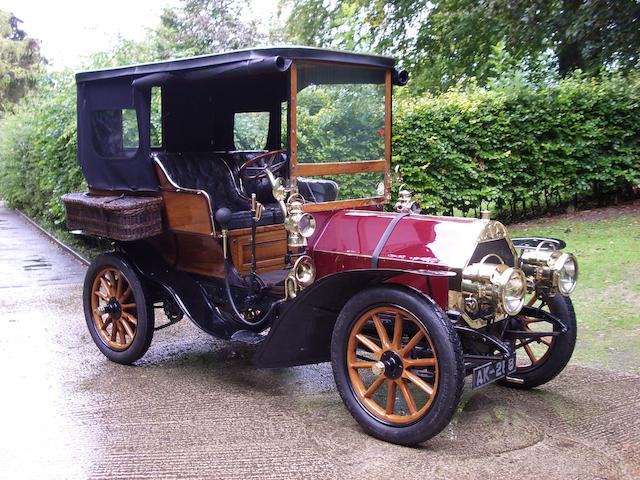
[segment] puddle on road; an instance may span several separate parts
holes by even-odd
[[[52,264],[45,259],[41,256],[33,256],[23,261],[22,268],[27,271],[40,270],[48,270],[52,269]]]
[[[15,230],[15,228],[9,225],[6,219],[1,219],[0,217],[0,230]]]

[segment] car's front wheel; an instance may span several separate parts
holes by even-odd
[[[459,340],[450,322],[436,304],[418,293],[405,288],[387,285],[360,292],[345,305],[338,318],[333,333],[331,354],[333,370],[338,390],[348,410],[367,433],[389,442],[405,445],[415,445],[435,436],[449,423],[458,403],[464,382],[463,355]]]
[[[504,386],[523,389],[530,389],[546,383],[555,377],[565,368],[573,353],[576,344],[577,326],[575,312],[570,298],[557,294],[552,297],[534,295],[528,303],[532,306],[539,308],[550,313],[561,321],[567,329],[563,334],[559,325],[540,318],[530,317],[521,314],[512,320],[516,330],[538,336],[530,338],[523,337],[513,342],[516,353],[517,370],[506,379],[499,380],[498,383]],[[540,337],[539,334],[553,331],[553,336]]]

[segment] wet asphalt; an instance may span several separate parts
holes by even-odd
[[[467,386],[458,412],[445,432],[416,449],[383,443],[364,434],[340,403],[329,364],[263,371],[250,364],[252,349],[209,338],[186,320],[156,333],[148,354],[135,366],[122,366],[107,361],[92,343],[83,318],[81,297],[84,266],[53,244],[16,213],[0,206],[0,478],[243,478],[332,478],[457,479],[496,478],[597,479],[640,478],[640,376],[570,365],[561,376],[542,388],[526,392],[491,386],[472,394]]]

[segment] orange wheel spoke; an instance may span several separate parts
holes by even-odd
[[[552,343],[552,340],[551,340],[546,337],[541,337],[539,340],[540,342],[549,347],[551,347]]]
[[[412,415],[417,412],[417,408],[412,394],[403,379],[398,380],[398,385],[404,398],[406,404],[409,411]]]
[[[410,381],[423,391],[429,396],[433,395],[433,388],[423,380],[421,378],[407,370],[403,370],[403,377]]]
[[[126,312],[122,312],[122,318],[124,318],[131,323],[136,326],[137,326],[138,322],[137,323],[137,318],[130,314]]]
[[[395,405],[395,398],[396,394],[397,386],[396,382],[392,380],[387,380],[387,396],[386,400],[385,409],[386,414],[390,415],[394,413]]]
[[[529,344],[526,344],[525,343],[524,348],[528,356],[532,363],[533,364],[537,363],[537,359],[534,353]]]
[[[134,333],[130,326],[128,322],[121,321],[122,326],[131,339],[132,337],[133,339]]]
[[[381,349],[377,344],[362,334],[357,334],[356,337],[360,343],[361,343],[367,347],[371,352],[376,353],[380,353]]]
[[[428,367],[436,365],[436,358],[420,358],[418,359],[404,359],[404,362],[407,368],[416,367]]]
[[[365,398],[369,398],[375,393],[385,380],[386,377],[383,375],[379,375],[374,381],[369,388],[365,391],[364,396]]]
[[[118,299],[121,303],[123,302],[130,296],[131,292],[131,288],[129,287],[127,287],[127,288]]]
[[[352,368],[359,369],[365,368],[369,368],[373,367],[376,362],[370,361],[366,361],[362,362],[352,362],[348,365]]]
[[[116,326],[116,323],[112,321],[112,328],[110,336],[110,340],[113,342],[117,341],[116,340],[116,337],[118,330]]]
[[[102,324],[102,325],[101,329],[105,331],[105,333],[107,328],[112,322],[112,321],[111,317],[108,317]]]
[[[411,339],[404,348],[401,349],[399,353],[401,357],[403,357],[407,355],[411,350],[417,346],[424,336],[423,332],[420,329]]]
[[[121,341],[120,343],[123,345],[126,345],[126,333],[123,327],[123,322],[121,321],[117,321],[116,326],[117,324],[117,330],[118,330]]]
[[[390,348],[390,341],[388,335],[384,326],[381,320],[377,314],[372,315],[372,319],[381,342],[383,348],[388,349]]]
[[[124,285],[123,276],[119,271],[116,286],[116,292],[115,297],[119,299],[122,292],[123,283]]]
[[[107,301],[108,303],[109,297],[99,290],[97,290],[93,293],[105,301]]]
[[[108,295],[112,297],[112,293],[111,288],[108,282],[105,278],[101,277],[100,276],[100,281],[106,290]]]
[[[109,285],[110,289],[110,294],[111,296],[115,296],[116,289],[115,291],[116,285],[115,278],[114,274],[112,270],[107,270],[105,273],[105,277]]]
[[[136,304],[134,303],[131,303],[127,304],[121,304],[121,308],[124,309],[131,309],[136,308]]]
[[[399,350],[401,347],[401,342],[403,331],[403,320],[400,314],[396,313],[394,324],[392,347],[396,350]],[[395,386],[394,389],[395,392]]]
[[[532,306],[533,306],[538,299],[538,298],[537,294],[534,294],[532,298],[528,301],[527,306],[531,307]]]

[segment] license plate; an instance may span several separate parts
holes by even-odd
[[[494,382],[499,379],[503,378],[516,371],[516,357],[514,352],[511,355],[501,360],[497,360],[474,368],[473,373],[473,382],[472,380],[473,389],[477,389]]]

